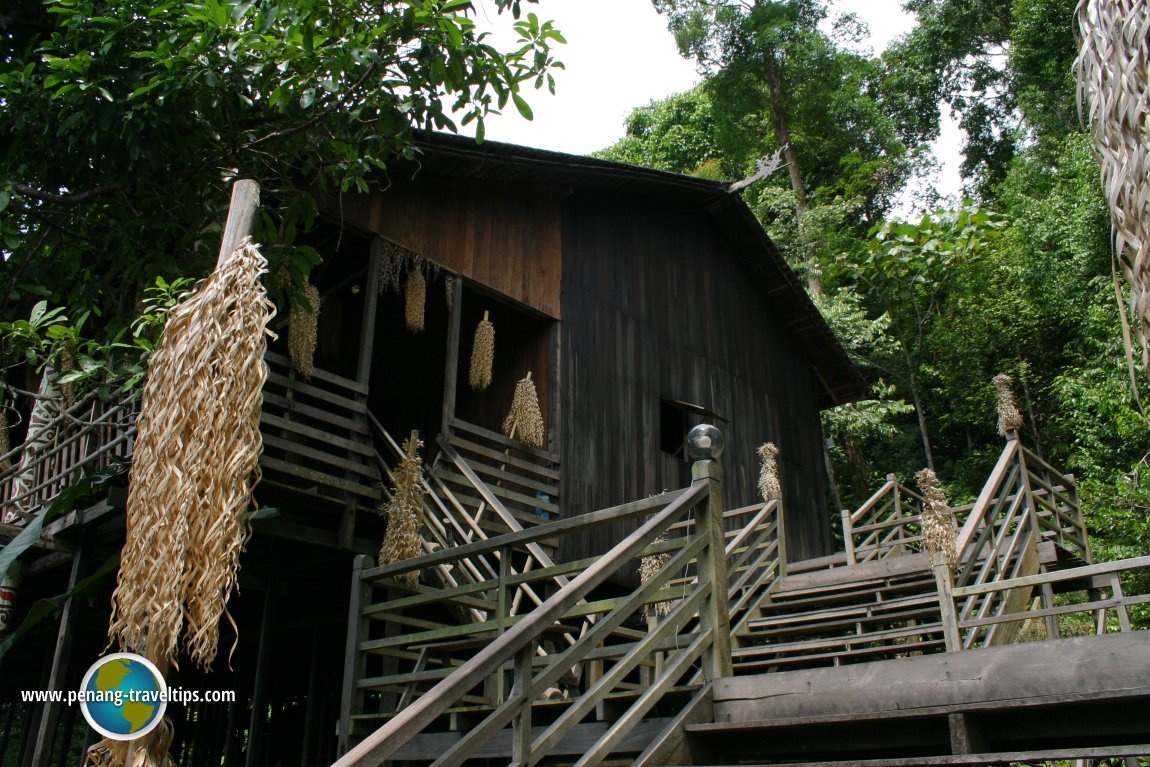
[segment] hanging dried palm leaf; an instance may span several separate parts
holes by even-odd
[[[422,264],[415,264],[409,272],[405,286],[405,318],[407,330],[414,332],[420,332],[424,329],[426,296],[426,281],[422,272]]]
[[[152,360],[142,396],[127,507],[127,534],[115,593],[109,635],[123,650],[141,652],[162,668],[173,665],[181,633],[186,629],[185,642],[193,661],[206,668],[214,658],[218,641],[218,623],[235,583],[239,555],[250,532],[246,517],[259,473],[258,459],[262,449],[259,421],[267,369],[264,358],[269,321],[275,312],[260,281],[267,264],[257,247],[246,241],[171,312]]]
[[[648,584],[665,567],[671,558],[670,552],[661,552],[657,554],[645,556],[641,559],[638,573],[642,584]],[[653,617],[664,617],[670,614],[674,606],[674,601],[669,600],[660,602],[644,604],[642,610],[643,620],[649,620]],[[665,535],[661,535],[652,542],[653,546],[666,543],[667,539]]]
[[[1023,418],[1016,405],[1012,388],[1014,379],[1009,375],[1000,373],[993,378],[993,383],[996,389],[997,397],[996,407],[998,414],[998,433],[1005,437],[1008,433],[1020,430],[1023,425]]]
[[[778,472],[777,458],[779,451],[775,443],[767,442],[760,446],[757,451],[761,461],[761,469],[758,483],[758,487],[764,502],[781,499],[782,495]]]
[[[1102,179],[1110,206],[1114,249],[1123,274],[1130,287],[1131,309],[1138,322],[1145,373],[1150,376],[1150,183],[1150,71],[1150,4],[1145,0],[1080,0],[1077,9],[1078,33],[1080,45],[1077,67],[1079,109],[1093,135],[1094,147],[1102,167]],[[1134,364],[1129,367],[1134,378]]]
[[[289,354],[293,369],[305,379],[310,379],[314,368],[314,357],[317,341],[317,329],[320,300],[318,288],[306,282],[302,290],[307,306],[303,307],[293,304],[290,311],[288,340]]]
[[[423,442],[419,440],[417,431],[413,433],[403,444],[405,456],[394,472],[394,487],[390,499],[383,510],[387,518],[387,526],[378,561],[380,565],[390,564],[417,557],[422,553],[419,531],[423,524],[423,495],[425,491],[423,486],[422,461],[418,451],[423,447]],[[414,570],[397,576],[398,581],[412,585],[419,581],[419,572]]]
[[[521,442],[534,447],[543,448],[545,438],[545,428],[536,390],[529,371],[524,378],[517,383],[510,410],[503,423],[503,432],[511,439],[518,438]]]
[[[922,469],[915,476],[924,500],[921,523],[925,548],[931,552],[943,554],[947,563],[952,566],[957,563],[955,517],[941,489],[935,472],[929,469]]]
[[[170,755],[170,748],[174,733],[174,727],[170,718],[165,716],[160,724],[145,737],[136,741],[117,741],[105,739],[92,746],[87,753],[85,767],[177,767]],[[130,751],[132,762],[128,762]]]
[[[483,318],[477,326],[474,336],[469,375],[469,385],[474,390],[484,390],[490,386],[492,379],[495,331],[493,325],[489,320],[489,313],[485,310]]]

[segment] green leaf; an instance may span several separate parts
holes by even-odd
[[[512,98],[519,113],[523,117],[528,120],[533,120],[533,113],[527,102],[517,93],[512,93]]]

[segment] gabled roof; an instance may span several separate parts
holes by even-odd
[[[819,403],[825,407],[856,401],[868,397],[867,385],[800,282],[740,196],[728,191],[725,183],[594,158],[489,141],[479,145],[471,138],[436,133],[415,142],[420,153],[419,162],[423,169],[438,176],[498,180],[510,183],[572,185],[605,193],[632,193],[705,209],[720,230],[735,244],[749,268],[762,277],[764,296],[770,300],[810,357],[824,389]]]

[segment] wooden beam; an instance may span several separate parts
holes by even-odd
[[[233,184],[228,213],[217,261],[217,267],[239,246],[243,239],[251,234],[255,216],[260,204],[260,187],[256,181],[249,179],[237,179]]]
[[[458,383],[459,352],[461,333],[463,276],[455,276],[448,320],[448,335],[446,347],[444,394],[442,411],[441,434],[451,434],[450,424],[454,418]]]

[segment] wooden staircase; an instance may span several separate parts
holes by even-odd
[[[839,665],[943,651],[945,647],[936,583],[927,554],[912,554],[858,565],[786,575],[757,607],[756,614],[735,637],[732,659],[736,674],[753,674],[774,671]]]
[[[1150,569],[1150,557],[1092,565],[1072,478],[1058,473],[1012,439],[958,535],[957,565],[921,549],[919,498],[891,479],[860,514],[843,514],[854,549],[824,560],[786,564],[779,502],[723,511],[713,460],[698,461],[690,488],[601,511],[523,526],[485,479],[509,482],[474,452],[465,460],[450,439],[441,443],[440,470],[432,474],[434,506],[462,506],[468,514],[447,526],[467,527],[465,537],[428,545],[424,557],[379,568],[363,560],[354,576],[345,688],[358,707],[347,709],[341,725],[345,753],[335,767],[393,764],[551,766],[785,764],[885,767],[972,765],[1070,758],[1132,758],[1150,751],[1150,632],[1133,632],[1128,606],[1150,603],[1150,594],[1129,594],[1127,573]],[[602,556],[560,565],[533,553],[542,544],[600,525],[628,522],[639,528]],[[1100,636],[1017,645],[1022,623],[1044,626],[1048,638],[1059,638],[1059,617],[1073,613],[1089,614]],[[608,579],[635,569],[640,560],[659,562],[653,576],[628,593],[605,588]],[[489,536],[476,522],[490,508],[512,531]],[[403,588],[395,576],[417,569],[425,573],[422,584]],[[641,608],[669,604],[669,615],[644,618]],[[436,573],[470,572],[468,578],[432,583]]]

